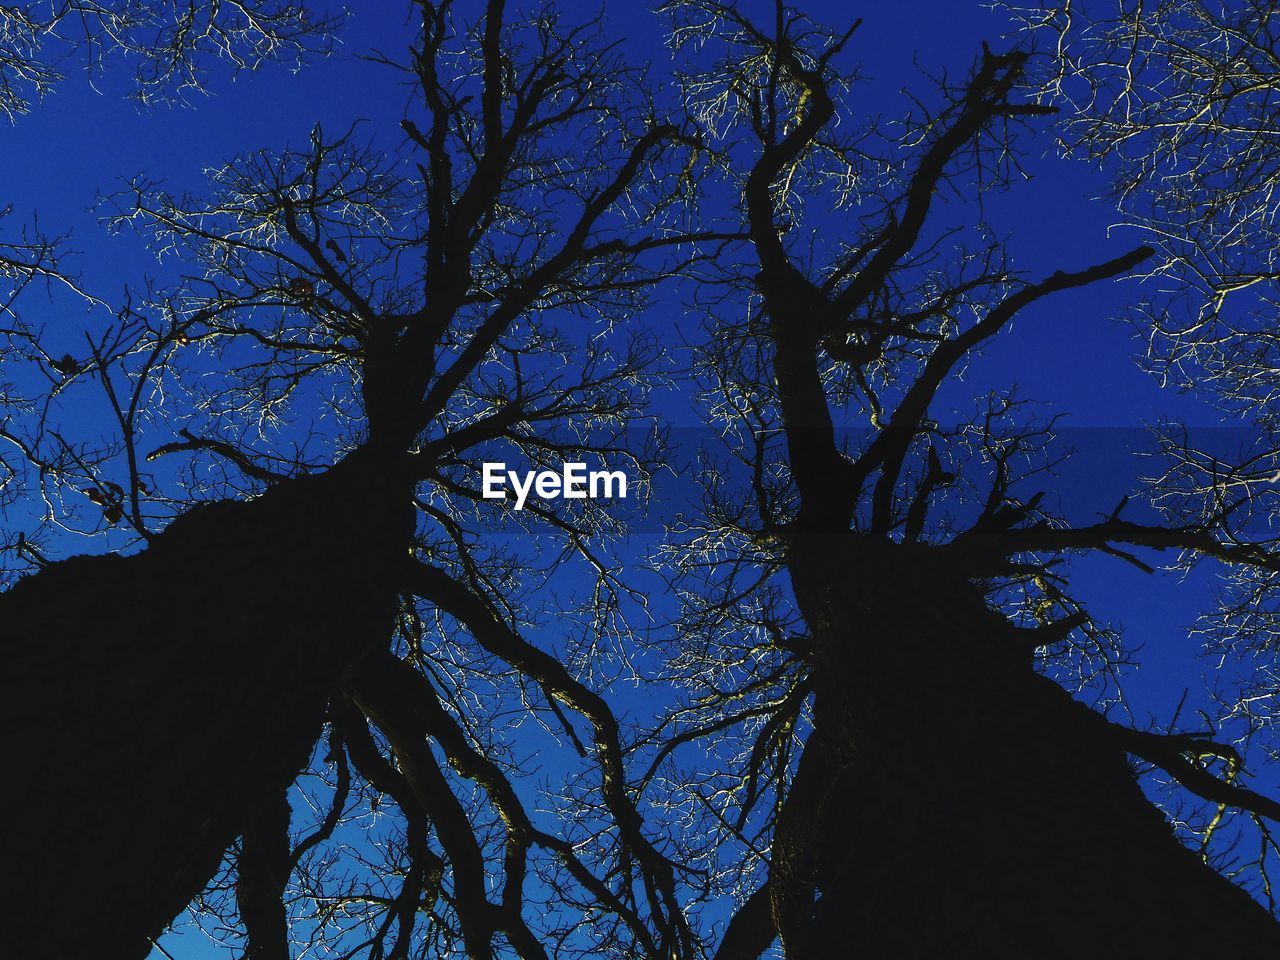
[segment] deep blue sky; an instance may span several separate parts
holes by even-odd
[[[373,47],[395,55],[406,47],[405,4],[395,0],[361,2],[342,35],[337,55],[298,74],[274,66],[215,87],[213,96],[193,98],[188,107],[140,109],[129,99],[127,69],[92,79],[75,72],[32,114],[5,131],[0,160],[0,201],[14,204],[19,218],[38,210],[42,226],[50,233],[73,229],[78,268],[89,288],[113,299],[126,284],[165,273],[132,236],[106,234],[92,209],[97,194],[110,191],[116,178],[144,170],[167,181],[172,190],[201,192],[204,169],[241,151],[303,143],[317,121],[335,131],[361,119],[382,136],[395,137],[405,96],[386,69],[357,59]],[[1214,413],[1196,399],[1162,390],[1133,363],[1137,345],[1127,330],[1112,320],[1137,293],[1134,283],[1109,283],[1055,298],[1031,310],[972,368],[973,383],[1018,383],[1025,395],[1046,401],[1078,428],[1135,428],[1169,414],[1211,424]],[[924,85],[916,66],[960,76],[978,55],[983,39],[1000,48],[1007,23],[982,0],[925,0],[877,3],[802,3],[814,16],[833,22],[860,16],[865,21],[847,57],[861,62],[870,81],[859,90],[868,111],[893,115],[903,84]],[[1101,261],[1133,245],[1134,239],[1107,235],[1115,217],[1106,203],[1094,200],[1105,184],[1094,170],[1054,157],[1048,134],[1026,142],[1029,183],[992,202],[993,219],[1010,235],[1015,262],[1033,276]],[[1201,585],[1183,589],[1167,578],[1145,577],[1107,559],[1082,565],[1081,582],[1097,615],[1125,621],[1134,639],[1147,643],[1146,665],[1132,681],[1141,706],[1165,718],[1187,684],[1196,687],[1200,670],[1184,628],[1207,597]],[[1083,452],[1066,478],[1066,492],[1112,500],[1110,489],[1123,486],[1127,468],[1118,431],[1082,429],[1071,438]],[[657,75],[669,60],[658,21],[638,2],[607,2],[604,11],[635,57],[653,61]],[[34,300],[24,304],[30,315],[77,328],[82,324],[63,304],[40,305]],[[679,303],[661,304],[643,320],[660,330],[690,322]],[[168,942],[178,960],[196,960],[207,955],[191,934]]]
[[[241,151],[303,143],[317,121],[334,132],[357,120],[368,120],[370,132],[394,136],[404,98],[385,68],[359,61],[358,55],[375,47],[396,54],[406,46],[399,0],[361,4],[346,26],[337,55],[298,74],[272,66],[229,83],[215,82],[213,96],[190,98],[190,107],[141,110],[123,96],[128,92],[127,69],[88,79],[74,72],[43,105],[6,132],[6,148],[0,158],[0,182],[19,215],[38,209],[46,231],[75,228],[74,246],[83,253],[78,265],[90,288],[109,293],[158,270],[132,236],[107,237],[91,209],[99,192],[109,192],[118,178],[143,170],[165,180],[170,189],[201,191],[204,169]],[[1014,332],[986,355],[993,382],[1016,379],[1029,393],[1070,410],[1073,425],[1129,425],[1170,409],[1200,417],[1198,408],[1162,391],[1132,365],[1133,343],[1125,330],[1109,322],[1130,294],[1106,284],[1058,298],[1025,316]],[[857,93],[869,113],[891,113],[902,104],[898,90],[905,84],[925,88],[918,67],[960,75],[971,64],[984,40],[1001,47],[1005,21],[976,0],[927,0],[915,3],[811,4],[812,12],[833,22],[856,15],[865,21],[846,58],[860,61],[869,80]],[[994,221],[1009,233],[1017,265],[1035,274],[1102,260],[1134,244],[1132,238],[1107,236],[1114,217],[1106,204],[1089,200],[1104,188],[1100,177],[1082,165],[1052,157],[1050,135],[1032,142],[1025,164],[1032,182],[988,203]],[[670,61],[657,21],[642,4],[605,3],[605,12],[635,57],[651,60],[659,71]],[[681,321],[675,309],[645,319],[656,325]]]

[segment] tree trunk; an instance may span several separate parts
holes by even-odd
[[[408,484],[357,455],[323,475],[284,482],[253,502],[206,505],[179,519],[137,556],[78,557],[52,565],[0,596],[0,641],[5,665],[0,681],[0,729],[4,742],[5,788],[0,817],[5,922],[0,925],[0,956],[92,956],[133,960],[149,953],[149,943],[204,886],[254,810],[284,790],[308,758],[323,722],[328,694],[345,668],[389,638],[396,602],[395,565],[403,559],[412,529]]]
[[[789,958],[825,957],[836,944],[867,957],[1141,958],[1280,954],[1280,927],[1261,906],[1180,843],[1161,814],[1144,797],[1109,723],[1032,669],[1031,654],[1004,619],[990,611],[962,575],[932,563],[930,550],[831,536],[800,544],[792,557],[792,581],[815,638],[815,726],[779,828],[773,867],[774,910]]]

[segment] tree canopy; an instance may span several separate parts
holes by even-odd
[[[208,160],[201,189],[127,170],[100,190],[101,244],[143,241],[157,258],[150,274],[102,290],[79,273],[62,235],[17,229],[1,251],[3,339],[4,671],[0,716],[22,784],[5,792],[7,947],[50,956],[89,943],[105,957],[191,949],[163,932],[176,918],[251,960],[303,957],[818,957],[851,942],[887,956],[1078,956],[1100,944],[1113,955],[1280,946],[1271,881],[1280,808],[1273,770],[1275,542],[1267,527],[1275,454],[1270,348],[1269,7],[1048,5],[1018,14],[1026,30],[975,48],[960,73],[914,77],[907,96],[884,94],[857,66],[878,27],[820,10],[724,0],[672,0],[646,16],[667,48],[624,37],[620,11],[416,0],[384,28],[397,44],[354,51],[387,78],[362,116],[316,122],[302,140]],[[0,108],[21,124],[74,63],[96,74],[128,64],[145,105],[214,91],[230,76],[286,69],[300,92],[342,59],[343,17],[293,1],[217,5],[57,3],[0,8]],[[1134,362],[1218,405],[1238,447],[1234,459],[1170,417],[1152,432],[1146,469],[1072,488],[1059,415],[1034,404],[1037,355],[1021,331],[1063,321],[1078,294],[1123,280],[1111,295],[1151,350]],[[1126,693],[1135,663],[1193,682],[1197,667],[1125,642],[1098,560],[1204,589],[1200,634],[1219,658],[1206,686],[1171,714],[1144,714]],[[1100,165],[1132,233],[1049,264],[1005,225],[1010,201],[1050,189],[1043,153],[1056,135],[1065,153]],[[628,500],[485,497],[484,463],[558,472],[577,462],[624,471]]]

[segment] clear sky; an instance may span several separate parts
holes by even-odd
[[[171,190],[201,192],[205,169],[242,151],[302,144],[317,122],[334,132],[360,120],[373,140],[395,138],[406,94],[386,69],[359,59],[372,48],[398,54],[408,42],[404,3],[394,0],[363,0],[349,20],[335,56],[296,73],[275,66],[213,86],[213,95],[193,97],[187,106],[142,109],[128,99],[128,70],[90,78],[75,71],[44,103],[5,132],[0,158],[0,201],[13,204],[18,220],[37,212],[46,232],[73,231],[77,267],[89,289],[111,300],[126,285],[166,276],[180,264],[157,263],[134,236],[107,233],[94,210],[96,196],[111,191],[118,178],[142,171],[166,179]],[[1217,415],[1199,399],[1160,388],[1133,361],[1141,345],[1114,319],[1137,295],[1136,284],[1107,283],[1054,298],[1024,313],[1013,330],[982,355],[969,374],[972,383],[1018,383],[1023,393],[1068,416],[1066,440],[1080,450],[1059,484],[1065,510],[1084,516],[1111,508],[1141,467],[1125,450],[1142,442],[1139,427],[1169,415],[1213,425]],[[868,112],[893,116],[905,84],[926,89],[920,70],[961,76],[979,53],[983,39],[1000,48],[1008,25],[984,0],[801,3],[814,15],[833,22],[859,15],[865,21],[847,56],[862,63],[869,82],[860,90]],[[1138,242],[1108,229],[1116,218],[1105,201],[1094,200],[1104,189],[1097,172],[1054,156],[1052,137],[1026,140],[1029,184],[991,199],[987,214],[1009,238],[1015,264],[1033,276],[1086,266],[1119,254]],[[1145,643],[1144,666],[1130,681],[1137,710],[1167,719],[1185,686],[1198,687],[1200,670],[1184,628],[1207,599],[1204,583],[1143,576],[1111,559],[1081,564],[1078,580],[1095,615],[1124,622],[1133,640]],[[658,78],[670,62],[659,22],[639,3],[608,0],[603,11],[633,57],[652,61]],[[61,299],[23,304],[28,313],[77,336],[86,318]],[[642,321],[678,341],[688,318],[677,302],[660,302]],[[201,946],[200,934],[188,932],[165,941],[177,960],[226,955]],[[678,396],[661,402],[679,427],[698,428],[693,415]],[[675,486],[663,496],[683,496]]]

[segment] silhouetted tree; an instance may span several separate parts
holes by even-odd
[[[140,957],[184,905],[253,960],[294,956],[755,958],[775,947],[800,958],[859,948],[883,956],[1133,956],[1275,949],[1280,935],[1264,909],[1187,847],[1140,789],[1135,760],[1206,804],[1205,839],[1232,810],[1266,825],[1280,805],[1249,786],[1243,756],[1214,728],[1141,730],[1110,719],[1097,695],[1125,652],[1071,584],[1067,555],[1099,551],[1149,570],[1149,550],[1214,561],[1239,583],[1267,583],[1280,567],[1270,543],[1243,538],[1238,500],[1199,480],[1170,522],[1127,501],[1083,527],[1049,511],[1055,431],[1009,388],[979,382],[976,414],[952,425],[938,410],[974,354],[1057,293],[1150,268],[1152,246],[1029,280],[987,229],[938,223],[935,195],[978,196],[1013,179],[1021,128],[1049,126],[1048,109],[1018,97],[1026,57],[985,51],[969,76],[885,126],[858,115],[854,77],[838,67],[857,41],[779,5],[765,28],[719,0],[667,4],[689,118],[667,123],[648,70],[628,66],[600,25],[572,15],[417,0],[408,59],[374,55],[412,91],[398,130],[315,128],[304,147],[248,153],[213,171],[206,196],[181,196],[141,176],[105,202],[114,226],[138,231],[189,275],[135,289],[83,338],[35,326],[6,300],[5,496],[28,511],[6,554],[32,569],[1,596],[0,730],[5,734],[3,945],[12,954]],[[669,455],[647,405],[651,388],[671,371],[658,344],[633,328],[655,285],[681,273],[708,319],[695,373],[735,469],[708,462],[705,510],[682,520],[664,553],[684,615],[666,631],[666,675],[629,614],[646,606],[608,547],[626,517],[592,500],[529,504],[519,514],[482,497],[479,463],[498,459],[542,468],[605,457],[642,485]],[[153,15],[206,35],[196,8],[101,4],[80,22],[128,50],[156,48]],[[283,2],[224,34],[234,63],[271,50],[242,25],[274,22],[287,52],[306,12]],[[43,277],[78,289],[43,242],[12,247],[14,294]],[[653,722],[617,713],[604,694],[618,675],[639,679],[667,709]],[[724,225],[694,187],[716,177],[743,203]],[[1267,619],[1266,590],[1242,596],[1223,633]],[[68,532],[93,535],[106,555],[55,560]],[[199,81],[196,67],[152,67],[156,91]],[[574,604],[564,591],[587,573],[586,597]],[[70,22],[51,6],[44,33]]]
[[[201,92],[219,69],[232,72],[255,69],[266,61],[301,63],[330,52],[333,34],[343,18],[338,14],[291,0],[247,0],[207,5],[158,0],[137,3],[132,0],[38,0],[0,6],[0,115],[14,123],[63,82],[67,68],[76,67],[94,76],[124,60],[134,66],[134,96],[142,103],[166,102]],[[32,226],[15,237],[0,237],[0,274],[7,286],[0,301],[0,317],[9,314],[17,294],[35,279],[51,279],[75,288],[73,278],[58,270],[62,237],[44,235]],[[12,207],[4,206],[0,222],[12,216]]]
[[[1208,803],[1275,820],[1280,804],[1246,787],[1237,749],[1210,729],[1137,730],[1071,697],[1119,656],[1115,637],[1093,621],[1062,560],[1069,554],[1099,551],[1147,568],[1146,551],[1170,550],[1219,562],[1232,575],[1272,577],[1280,564],[1270,542],[1238,540],[1229,500],[1177,524],[1136,520],[1125,499],[1095,522],[1079,526],[1051,513],[1052,423],[1038,422],[1011,390],[980,382],[977,415],[952,427],[946,421],[969,359],[1036,304],[1067,290],[1131,273],[1154,256],[1146,245],[1098,263],[1027,279],[988,230],[939,221],[935,197],[974,195],[1005,185],[1016,168],[1018,129],[1041,126],[1049,108],[1018,99],[1026,55],[985,51],[963,84],[943,85],[937,105],[918,100],[905,121],[884,127],[858,117],[856,78],[837,69],[856,33],[832,31],[777,3],[775,17],[758,25],[731,2],[691,0],[669,4],[677,39],[690,53],[685,88],[696,115],[718,134],[739,180],[754,259],[736,298],[742,320],[716,305],[703,369],[708,402],[748,480],[713,473],[707,518],[690,526],[673,561],[691,612],[673,670],[692,688],[687,705],[673,714],[673,743],[737,743],[720,774],[695,782],[725,850],[737,849],[743,900],[716,954],[721,959],[757,957],[778,937],[788,957],[822,957],[844,945],[880,956],[1152,956],[1276,950],[1280,928],[1264,909],[1185,846],[1136,783],[1135,757]],[[844,234],[832,225],[832,209],[846,213]]]
[[[201,91],[218,68],[229,71],[251,70],[267,61],[301,63],[329,52],[341,15],[291,0],[241,0],[204,6],[163,0],[139,3],[132,0],[38,0],[0,6],[0,114],[13,123],[64,81],[67,68],[74,66],[93,76],[123,60],[132,63],[135,72],[134,95],[143,103],[165,102]],[[45,234],[34,224],[11,235],[0,236],[0,317],[11,317],[17,296],[33,282],[50,281],[80,292],[74,278],[60,268],[65,237]],[[0,227],[13,216],[12,195],[0,209]]]
[[[524,568],[536,579],[577,557],[597,576],[585,637],[598,646],[617,614],[620,585],[597,544],[618,523],[601,502],[571,500],[514,514],[481,496],[480,455],[540,466],[604,457],[631,470],[634,497],[660,453],[659,437],[629,439],[656,376],[657,346],[629,324],[653,283],[698,257],[684,211],[698,169],[695,145],[681,125],[661,121],[640,71],[626,65],[594,24],[539,11],[508,23],[501,0],[460,12],[447,1],[411,4],[418,31],[407,60],[386,59],[414,92],[391,148],[356,129],[334,137],[317,127],[303,149],[247,154],[213,173],[208,198],[180,197],[140,178],[108,202],[118,226],[133,226],[193,269],[180,286],[142,290],[71,351],[11,309],[6,362],[15,373],[5,428],[11,489],[46,509],[10,546],[38,569],[0,597],[6,665],[0,699],[11,783],[3,804],[7,954],[138,957],[226,859],[249,957],[288,957],[292,900],[319,941],[388,958],[458,950],[483,959],[504,948],[532,958],[576,930],[570,949],[691,957],[695,948],[677,890],[683,880],[649,836],[626,780],[620,723],[583,677],[605,667],[598,652],[554,657],[516,632],[535,609],[521,601]],[[511,781],[523,758],[504,756],[500,734],[513,701],[580,751],[585,769],[568,787],[583,809],[549,832]],[[328,723],[327,750],[312,772],[333,784],[313,831],[291,840],[287,792]],[[54,530],[99,530],[146,546],[140,553],[48,561]],[[345,847],[324,841],[351,824],[353,802],[373,825],[385,863],[334,867]],[[115,434],[104,443],[100,419],[84,418],[84,440],[66,411],[90,390],[101,397]],[[488,541],[488,528],[543,529],[545,551]],[[399,811],[390,829],[378,818],[385,802]],[[205,906],[226,910],[217,881]]]
[[[1161,425],[1161,443],[1169,462],[1158,482],[1163,508],[1179,522],[1217,516],[1221,538],[1243,540],[1265,528],[1275,514],[1280,443],[1277,431],[1277,248],[1275,182],[1280,173],[1275,94],[1280,85],[1274,38],[1280,8],[1273,2],[1116,4],[1108,2],[1046,3],[1017,10],[1028,38],[1040,48],[1030,75],[1038,96],[1060,109],[1059,144],[1065,154],[1097,166],[1109,183],[1124,226],[1157,251],[1144,270],[1152,278],[1127,318],[1148,346],[1147,366],[1157,375],[1217,407],[1236,430],[1219,436],[1172,421]],[[1217,609],[1197,626],[1210,651],[1254,666],[1217,688],[1218,712],[1257,756],[1276,757],[1274,710],[1278,685],[1272,656],[1277,647],[1274,572],[1245,566],[1228,571]],[[1278,849],[1266,820],[1225,810],[1213,825],[1224,836],[1244,828],[1240,864],[1254,861],[1266,899],[1274,906],[1267,874],[1275,869]]]

